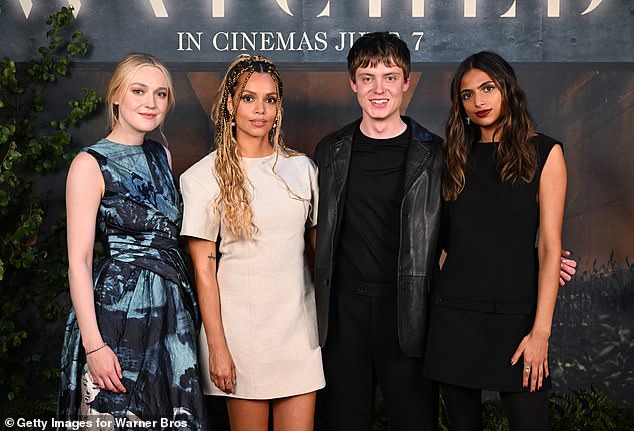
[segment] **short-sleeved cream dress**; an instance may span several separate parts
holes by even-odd
[[[325,386],[320,347],[318,342],[314,290],[305,256],[305,230],[316,225],[318,198],[316,167],[308,157],[278,155],[275,167],[278,177],[271,171],[277,155],[258,158],[241,158],[250,182],[248,186],[255,223],[259,229],[253,240],[241,239],[237,240],[225,234],[220,218],[214,212],[214,202],[219,192],[214,169],[216,152],[212,152],[182,174],[180,181],[184,204],[184,212],[181,235],[205,239],[219,243],[220,254],[217,276],[220,296],[222,320],[228,346],[236,367],[237,383],[233,394],[225,394],[211,382],[209,372],[209,355],[204,327],[200,337],[200,364],[204,393],[247,399],[273,399],[312,392]],[[280,176],[294,193],[290,193]]]

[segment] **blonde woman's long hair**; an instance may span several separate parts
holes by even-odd
[[[220,192],[214,203],[214,211],[220,216],[226,232],[234,238],[246,237],[250,241],[259,230],[254,222],[247,185],[251,185],[242,166],[234,128],[234,120],[245,86],[253,73],[268,73],[276,84],[277,108],[276,118],[269,134],[269,141],[276,157],[272,172],[285,184],[287,190],[297,197],[274,169],[280,155],[287,157],[301,154],[285,146],[281,129],[283,113],[282,105],[283,87],[279,73],[274,63],[262,56],[253,56],[244,54],[237,57],[230,65],[218,89],[212,110],[211,117],[215,130],[215,144],[217,152],[214,169]],[[229,96],[233,102],[233,110],[229,110],[228,105]],[[246,75],[239,89],[238,84],[242,75]]]
[[[145,66],[157,67],[164,75],[168,85],[168,107],[167,111],[171,110],[175,103],[173,81],[170,73],[166,66],[156,57],[152,55],[144,53],[133,52],[128,54],[118,63],[113,72],[107,88],[107,102],[108,108],[107,112],[109,133],[119,124],[119,103],[126,91],[132,77],[139,69]],[[160,124],[160,132],[165,140],[162,128],[164,124]]]

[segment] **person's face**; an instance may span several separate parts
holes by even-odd
[[[152,66],[143,66],[133,74],[127,86],[115,101],[118,106],[118,122],[114,130],[123,135],[139,136],[151,131],[158,127],[164,119],[168,107],[169,95],[169,87],[165,76],[161,70]]]
[[[502,114],[502,94],[500,88],[488,74],[479,69],[471,69],[463,75],[461,80],[460,91],[463,107],[467,115],[472,122],[480,127],[483,142],[492,140]]]
[[[355,72],[355,82],[351,78],[350,83],[352,89],[357,95],[358,102],[363,112],[363,118],[369,120],[381,121],[390,120],[396,118],[400,119],[400,107],[402,102],[403,94],[409,88],[410,80],[406,79],[401,68],[395,65],[389,67],[380,62],[376,67],[368,67],[358,68]]]
[[[270,74],[254,72],[249,79],[241,95],[241,99],[237,105],[237,111],[235,112],[236,136],[236,140],[241,144],[245,144],[247,140],[256,141],[259,143],[268,142],[268,135],[272,128],[277,114],[278,103],[277,88],[275,82]],[[233,112],[235,104],[232,96],[228,99],[228,109]],[[247,74],[243,74],[239,79],[236,87],[239,91]]]

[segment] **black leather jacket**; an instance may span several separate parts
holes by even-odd
[[[409,356],[420,357],[423,353],[427,325],[432,274],[437,270],[437,242],[440,225],[442,152],[440,138],[409,118],[403,117],[410,127],[410,145],[406,163],[404,189],[401,206],[400,249],[398,260],[397,300],[398,306],[398,334],[401,348]],[[353,135],[359,127],[360,119],[321,139],[316,148],[313,158],[319,169],[319,185],[320,195],[318,211],[317,245],[315,257],[315,279],[317,315],[320,345],[325,346],[328,330],[331,284],[338,236],[345,199],[344,192],[347,180]]]

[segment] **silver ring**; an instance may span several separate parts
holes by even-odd
[[[526,365],[524,368],[525,373],[529,373],[531,368],[529,365]]]
[[[229,384],[229,381],[228,380],[224,380],[224,384],[227,385]]]

